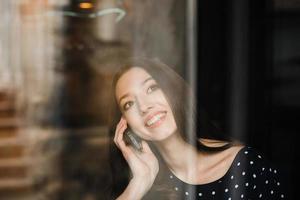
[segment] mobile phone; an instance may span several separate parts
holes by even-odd
[[[131,128],[128,127],[124,132],[123,140],[124,140],[126,145],[130,145],[136,150],[140,152],[142,152],[143,149],[142,144],[141,138],[134,133]]]

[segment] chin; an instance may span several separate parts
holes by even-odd
[[[165,131],[157,131],[160,132],[156,134],[155,137],[151,137],[151,139],[149,140],[154,141],[162,141],[167,139],[171,136],[175,134],[177,130],[178,129],[174,128],[173,131],[169,132],[171,131],[163,132]],[[168,130],[172,130],[170,127]]]

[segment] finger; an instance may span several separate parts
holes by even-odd
[[[126,122],[122,127],[120,127],[117,133],[116,137],[116,141],[118,144],[122,143],[126,144],[125,143],[123,139],[124,131],[126,130],[127,126]]]
[[[116,128],[115,136],[114,137],[114,141],[117,146],[121,151],[123,156],[127,162],[130,168],[133,169],[137,163],[141,162],[139,158],[138,158],[134,149],[130,146],[128,146],[126,145],[124,140],[123,139],[124,131],[126,130],[127,126],[127,121],[122,117],[118,124]]]
[[[141,162],[141,161],[136,154],[132,148],[127,146],[124,143],[122,146],[121,144],[122,152],[123,156],[127,162],[131,170],[134,170]]]
[[[141,161],[137,154],[139,154],[131,147],[133,146],[127,146],[124,141],[123,139],[122,139],[118,141],[118,144],[121,151],[123,155],[123,156],[129,165],[131,169],[134,169],[135,165],[138,165],[136,164],[141,162]]]
[[[146,141],[142,140],[142,145],[144,153],[145,152],[152,152],[151,148],[150,148],[148,143]]]
[[[116,127],[114,138],[115,139],[113,139],[116,144],[117,140],[117,137],[120,130],[120,127],[121,129],[123,125],[124,127],[124,121],[123,117],[122,117]]]
[[[122,117],[116,126],[114,138],[114,142],[116,139],[116,134],[121,124],[122,119]]]
[[[116,137],[115,142],[119,148],[121,148],[120,144],[121,146],[124,142],[125,147],[126,146],[124,140],[123,141],[123,136],[124,132],[127,127],[127,125],[125,124],[119,128],[116,133]]]
[[[143,140],[142,143],[142,147],[143,149],[140,153],[140,151],[136,153],[137,156],[140,160],[148,162],[147,161],[148,159],[154,155],[147,142]]]

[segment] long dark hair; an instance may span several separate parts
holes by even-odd
[[[172,110],[178,130],[184,140],[189,143],[197,147],[199,151],[215,152],[223,150],[231,146],[230,141],[227,145],[220,147],[209,147],[203,144],[199,140],[199,135],[203,135],[207,138],[212,139],[221,139],[219,138],[215,138],[216,133],[221,131],[220,129],[209,121],[203,108],[199,107],[196,110],[195,105],[190,105],[190,99],[194,97],[190,88],[182,77],[178,75],[175,70],[158,60],[155,60],[143,58],[130,58],[127,60],[122,62],[120,68],[113,78],[112,89],[111,95],[112,95],[110,122],[109,128],[110,136],[110,161],[112,173],[112,192],[115,196],[111,197],[114,198],[124,190],[128,183],[128,179],[130,174],[130,171],[128,166],[120,151],[116,147],[113,141],[116,126],[122,115],[115,97],[115,89],[117,82],[122,75],[133,67],[139,67],[148,72],[161,88]],[[152,191],[157,191],[162,188],[169,189],[166,187],[155,187],[158,186],[164,185],[163,173],[167,168],[163,160],[156,149],[153,149],[155,154],[156,154],[160,163],[160,171],[153,187]],[[187,132],[187,116],[189,121],[189,126],[192,126],[201,131]],[[187,133],[191,135],[186,135]]]

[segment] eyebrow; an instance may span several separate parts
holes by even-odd
[[[149,77],[145,79],[141,84],[143,85],[147,82],[151,80],[155,80],[151,77]],[[129,94],[127,93],[125,94],[124,95],[120,97],[119,102],[120,105],[121,101],[121,100],[129,96]]]

